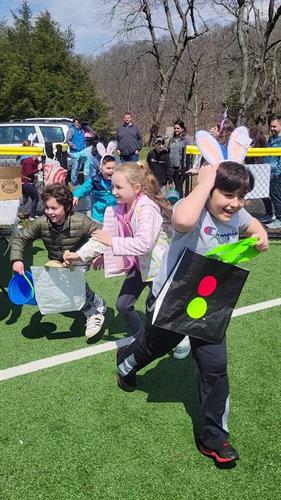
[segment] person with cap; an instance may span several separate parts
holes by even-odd
[[[168,152],[165,148],[165,141],[162,136],[157,136],[154,143],[154,147],[148,154],[147,158],[147,162],[149,166],[151,171],[158,181],[161,191],[164,192],[166,188],[167,183],[172,184],[173,180],[173,170],[170,163],[170,157]]]

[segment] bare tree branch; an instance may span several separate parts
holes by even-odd
[[[172,41],[175,47],[177,46],[176,33],[175,33],[172,21],[171,13],[170,10],[168,0],[163,0],[163,4],[167,20],[168,28],[170,32]]]

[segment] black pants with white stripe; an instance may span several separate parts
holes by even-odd
[[[218,442],[225,441],[228,436],[227,424],[228,408],[228,399],[229,389],[227,371],[227,362],[226,343],[225,338],[219,343],[214,344],[190,337],[191,351],[200,375],[199,388],[200,394],[199,439],[204,446],[210,449],[214,448]],[[128,383],[135,373],[155,359],[164,355],[177,345],[183,339],[182,335],[156,327],[150,326],[145,333],[138,335],[133,343],[120,349],[118,357],[118,371],[122,377],[128,377]]]

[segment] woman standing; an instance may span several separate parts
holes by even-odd
[[[173,170],[173,180],[175,185],[175,189],[179,192],[181,198],[183,195],[183,184],[185,176],[186,165],[185,154],[184,150],[186,145],[192,145],[192,139],[186,135],[186,129],[183,120],[177,120],[174,124],[174,133],[169,145],[170,162]]]

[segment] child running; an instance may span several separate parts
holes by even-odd
[[[25,155],[21,155],[19,158],[21,166],[22,185],[23,201],[24,206],[27,202],[30,196],[31,202],[29,220],[34,221],[37,216],[36,213],[39,200],[39,197],[36,185],[35,184],[35,176],[42,168],[39,163],[38,159],[31,156]],[[23,147],[31,147],[31,140],[27,140],[23,142]]]
[[[78,251],[72,254],[67,253],[64,258],[67,263],[78,258],[84,261],[96,255],[97,243],[104,245],[104,265],[106,278],[126,273],[127,276],[118,296],[116,304],[117,309],[127,322],[134,337],[145,330],[138,313],[134,310],[134,305],[143,290],[152,280],[159,270],[161,259],[168,245],[166,234],[161,231],[163,220],[161,210],[171,217],[171,208],[161,193],[158,182],[147,166],[132,162],[128,162],[117,166],[114,171],[112,178],[113,193],[117,201],[117,207],[110,206],[106,209],[105,214],[103,230],[98,230],[93,233],[92,239]]]
[[[13,271],[23,275],[24,267],[23,256],[25,247],[30,243],[37,239],[41,238],[47,250],[49,260],[54,260],[63,262],[63,255],[66,250],[75,251],[89,239],[93,231],[97,229],[100,225],[81,213],[72,213],[73,196],[70,190],[65,186],[61,184],[54,184],[46,187],[43,192],[42,198],[44,205],[45,215],[38,218],[14,237],[11,246],[10,261],[11,259]],[[100,331],[104,321],[104,314],[106,310],[106,305],[103,299],[94,292],[86,284],[86,300],[82,310],[87,319],[85,335],[88,339],[95,335]]]
[[[232,243],[238,240],[240,230],[248,235],[258,237],[257,249],[264,252],[268,247],[267,235],[261,224],[244,209],[245,194],[253,189],[253,177],[246,167],[233,161],[225,161],[217,167],[209,165],[203,166],[199,171],[197,186],[188,196],[175,205],[172,220],[174,231],[171,244],[163,259],[159,274],[153,282],[152,295],[148,301],[150,310],[158,294],[185,248],[203,255],[209,250],[223,243]],[[205,455],[210,456],[220,463],[232,462],[239,458],[238,452],[227,442],[228,434],[227,425],[229,389],[228,385],[226,343],[225,338],[216,344],[190,337],[191,351],[199,371],[200,383],[200,429],[197,437],[199,450]],[[126,391],[134,391],[136,387],[136,373],[155,359],[166,354],[178,344],[185,336],[153,326],[148,326],[146,332],[139,335],[131,345],[119,348],[117,354],[117,380],[119,387]]]
[[[104,218],[104,212],[107,207],[116,205],[116,200],[112,192],[112,181],[111,181],[114,170],[116,166],[116,158],[111,154],[106,154],[106,151],[104,147],[101,143],[97,143],[97,150],[105,153],[102,157],[100,162],[100,166],[92,178],[88,178],[84,183],[75,189],[73,201],[75,206],[80,198],[90,195],[92,199],[91,214],[92,219],[103,224]],[[107,150],[111,151],[115,147],[115,143],[111,142],[108,146]]]

